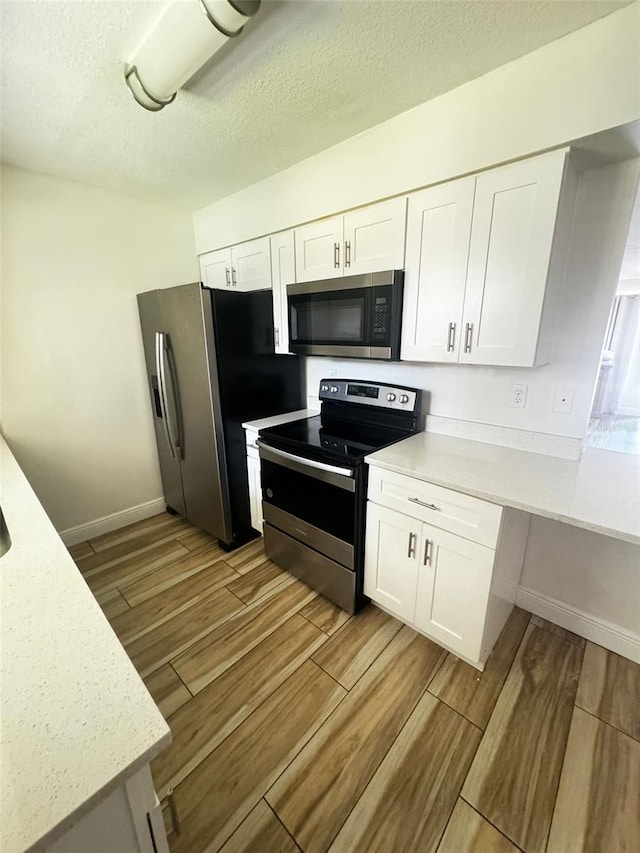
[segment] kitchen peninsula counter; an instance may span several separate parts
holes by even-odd
[[[1,787],[1,848],[4,853],[44,849],[127,778],[148,763],[171,739],[169,728],[117,638],[5,442],[0,435],[0,503],[13,544],[0,560],[2,634]]]
[[[640,544],[640,457],[592,448],[588,448],[579,462],[440,434],[423,432],[367,456],[368,464],[471,495],[492,502],[556,520],[634,544]]]

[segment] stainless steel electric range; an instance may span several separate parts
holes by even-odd
[[[265,552],[268,557],[350,613],[354,613],[366,600],[363,595],[364,540],[367,484],[367,467],[364,463],[365,455],[414,434],[421,429],[421,390],[372,382],[331,378],[320,381],[321,413],[317,416],[260,430],[258,442],[261,465]]]

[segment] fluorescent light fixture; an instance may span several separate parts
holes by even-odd
[[[134,51],[131,60],[125,67],[125,80],[135,99],[140,105],[151,111],[158,111],[175,99],[177,91],[230,39],[240,34],[246,21],[256,13],[262,0],[174,0],[168,4]]]

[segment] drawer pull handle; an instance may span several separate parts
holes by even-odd
[[[416,536],[412,531],[409,535],[407,558],[412,558],[415,554],[415,544]]]
[[[413,502],[425,508],[436,511],[440,511],[440,508],[434,504],[424,502],[419,499],[415,497],[407,499],[411,502]]]
[[[431,560],[432,556],[431,551],[432,547],[431,540],[427,539],[425,543],[424,559],[423,562],[425,566],[431,565]]]

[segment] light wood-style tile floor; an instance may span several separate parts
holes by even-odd
[[[463,853],[579,853],[640,852],[640,667],[522,610],[514,609],[483,674],[371,605],[352,618],[265,559],[261,539],[226,555],[211,538],[180,519],[163,514],[71,548],[71,554],[172,728],[173,742],[151,765],[160,798],[173,788],[180,821],[179,833],[165,810],[172,853],[307,851],[311,853],[365,851]]]

